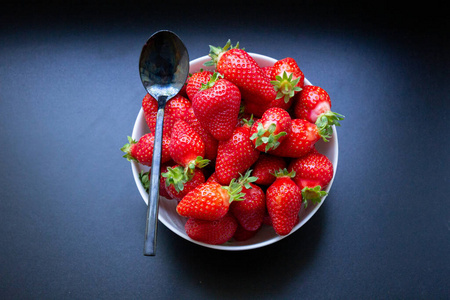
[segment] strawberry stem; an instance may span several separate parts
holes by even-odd
[[[238,182],[239,184],[247,189],[251,189],[252,187],[250,184],[250,183],[255,182],[258,178],[259,177],[251,176],[250,175],[252,171],[250,168],[243,176],[241,173],[240,179],[239,177]]]
[[[293,169],[290,173],[285,167],[284,169],[280,169],[272,174],[273,175],[277,178],[282,177],[288,177],[292,178],[295,177],[296,173]]]
[[[239,42],[237,42],[236,46],[233,47],[230,40],[228,40],[224,47],[217,47],[210,45],[210,51],[209,55],[211,58],[211,60],[204,63],[204,66],[216,66],[219,60],[220,60],[220,56],[227,51],[231,49],[238,49],[239,47]]]
[[[247,118],[242,119],[242,121],[244,124],[245,125],[249,127],[251,127],[254,123],[255,122],[253,118],[253,114],[251,114],[250,119],[245,119]]]
[[[322,198],[323,197],[327,195],[327,191],[322,191],[320,185],[318,185],[313,188],[307,187],[306,187],[302,189],[302,193],[303,201],[306,208],[308,201],[307,203],[308,200],[312,202],[315,206],[321,202]]]
[[[186,170],[181,166],[177,166],[175,167],[168,167],[166,172],[162,173],[161,172],[161,176],[166,178],[166,186],[170,186],[172,184],[177,192],[181,192],[184,188],[184,184],[189,181],[192,177],[193,176],[193,172],[186,172]]]
[[[271,123],[267,129],[263,127],[262,123],[258,123],[257,130],[250,138],[251,140],[255,140],[255,146],[256,148],[264,144],[266,145],[265,148],[265,152],[276,149],[280,144],[278,141],[279,138],[286,135],[288,133],[286,132],[281,132],[277,134],[273,134],[276,128],[276,124],[275,123]]]
[[[141,183],[143,187],[147,193],[149,192],[150,182],[149,176],[149,172],[145,172],[142,170],[139,174],[139,178]]]
[[[325,142],[328,142],[328,139],[331,138],[333,130],[332,129],[332,125],[340,126],[340,125],[339,121],[344,120],[344,116],[334,112],[330,111],[323,113],[317,118],[317,119],[315,123],[318,129],[320,135]]]
[[[217,72],[214,72],[210,79],[207,83],[202,83],[202,84],[200,88],[200,92],[201,90],[205,90],[211,88],[212,88],[218,79],[223,78],[223,75]]]
[[[192,170],[192,171],[196,168],[202,168],[209,164],[210,160],[208,159],[204,159],[200,156],[196,156],[198,157],[194,160],[188,163],[187,168],[186,166],[186,171],[188,170]]]
[[[132,138],[133,137],[128,136],[128,143],[124,145],[121,149],[121,151],[125,152],[125,155],[122,156],[127,159],[129,161],[134,161],[138,162],[138,160],[132,156],[131,155],[131,147],[138,142]]]
[[[227,186],[222,186],[223,189],[227,190],[229,197],[230,197],[229,202],[230,203],[233,201],[243,201],[244,199],[245,194],[243,193],[242,192],[242,185],[238,182],[236,182],[236,179],[232,179],[229,185]]]
[[[293,73],[290,73],[289,76],[285,70],[282,75],[283,76],[278,75],[274,78],[277,79],[270,82],[274,87],[274,88],[277,92],[276,99],[284,98],[285,103],[288,103],[289,99],[293,97],[295,93],[300,91],[303,90],[299,87],[297,85],[300,80],[300,78],[293,79]]]

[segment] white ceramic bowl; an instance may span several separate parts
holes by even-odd
[[[255,236],[243,242],[231,241],[221,245],[212,245],[196,241],[190,238],[185,231],[184,226],[187,219],[178,215],[176,211],[177,201],[167,199],[160,196],[159,213],[159,220],[172,231],[181,237],[192,242],[202,246],[220,250],[237,251],[253,249],[265,246],[276,242],[288,236],[278,236],[272,227],[264,225]],[[333,137],[326,143],[321,140],[316,143],[316,147],[319,152],[327,156],[333,164],[334,174],[335,175],[338,161],[338,139],[336,129],[333,125]],[[303,206],[300,213],[300,222],[297,224],[289,235],[292,234],[305,224],[317,211],[324,202],[325,198],[317,205],[308,205],[306,210]],[[144,116],[142,107],[134,124],[132,135],[133,139],[137,140],[143,135],[149,132]],[[138,189],[144,201],[148,204],[148,196],[139,179],[139,174],[141,170],[148,171],[148,167],[139,164],[135,162],[131,162],[132,172]],[[190,62],[190,72],[192,73],[202,68],[206,70],[214,68],[208,68],[203,65],[206,61],[210,60],[209,56],[204,56]],[[273,65],[277,60],[263,55],[249,53],[257,62],[261,67]],[[326,191],[329,192],[333,182],[334,176],[333,179],[329,184]],[[305,78],[305,85],[311,85],[311,83]]]

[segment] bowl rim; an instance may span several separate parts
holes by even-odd
[[[289,234],[282,236],[276,235],[273,237],[263,241],[251,244],[243,245],[233,245],[229,242],[218,245],[213,245],[191,239],[185,232],[181,232],[160,214],[158,214],[158,220],[173,232],[184,239],[196,244],[212,249],[230,251],[241,251],[259,248],[275,243],[291,235],[308,222],[323,204],[328,195],[323,197],[321,202],[314,206],[312,210],[298,223],[297,223]],[[334,181],[337,169],[339,149],[337,132],[335,124],[332,128],[333,130],[332,139],[329,141],[333,143],[334,152],[335,150],[333,165],[333,177],[325,190],[329,192]],[[139,178],[139,167],[145,167],[134,161],[131,161],[132,174],[139,192],[147,206],[148,204],[148,194],[142,185]],[[134,124],[132,134],[132,138],[136,140],[140,138],[137,133],[142,120],[145,120],[142,107],[141,107]],[[250,52],[248,53],[256,60],[266,60],[274,63],[278,60],[267,56]],[[190,61],[190,66],[195,64],[204,63],[211,58],[207,55],[206,55]],[[309,80],[305,78],[305,85],[313,85]],[[160,196],[160,201],[173,201]],[[303,203],[302,205],[302,210],[304,210]],[[202,69],[209,69],[206,67]]]

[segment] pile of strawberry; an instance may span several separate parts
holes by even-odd
[[[187,218],[185,229],[188,236],[195,240],[211,244],[223,244],[231,239],[242,241],[253,237],[264,224],[272,226],[278,235],[288,235],[297,223],[300,210],[310,202],[315,206],[326,194],[325,189],[333,177],[333,166],[330,160],[315,149],[315,143],[321,139],[328,141],[332,135],[332,125],[338,125],[343,116],[331,111],[330,96],[319,86],[304,85],[304,75],[293,58],[283,58],[270,67],[260,67],[248,53],[228,41],[223,48],[210,46],[210,60],[204,66],[215,66],[214,71],[203,70],[190,74],[182,91],[168,102],[165,109],[160,186],[160,195],[178,202],[176,210],[179,215]],[[136,141],[129,137],[129,143],[121,148],[128,160],[134,160],[144,165],[151,166],[157,109],[157,101],[148,94],[142,100],[143,110],[150,132]],[[141,182],[148,189],[148,173],[141,173]]]

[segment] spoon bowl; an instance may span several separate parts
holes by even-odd
[[[165,104],[172,98],[177,95],[185,83],[189,72],[189,57],[187,49],[179,37],[173,32],[167,30],[163,30],[155,33],[149,38],[142,49],[139,61],[139,71],[141,80],[146,90],[158,103],[158,112],[157,112],[152,165],[150,173],[150,185],[145,236],[144,251],[144,255],[154,256],[156,252],[156,244],[158,217],[159,201],[159,186],[161,158],[162,135]]]

